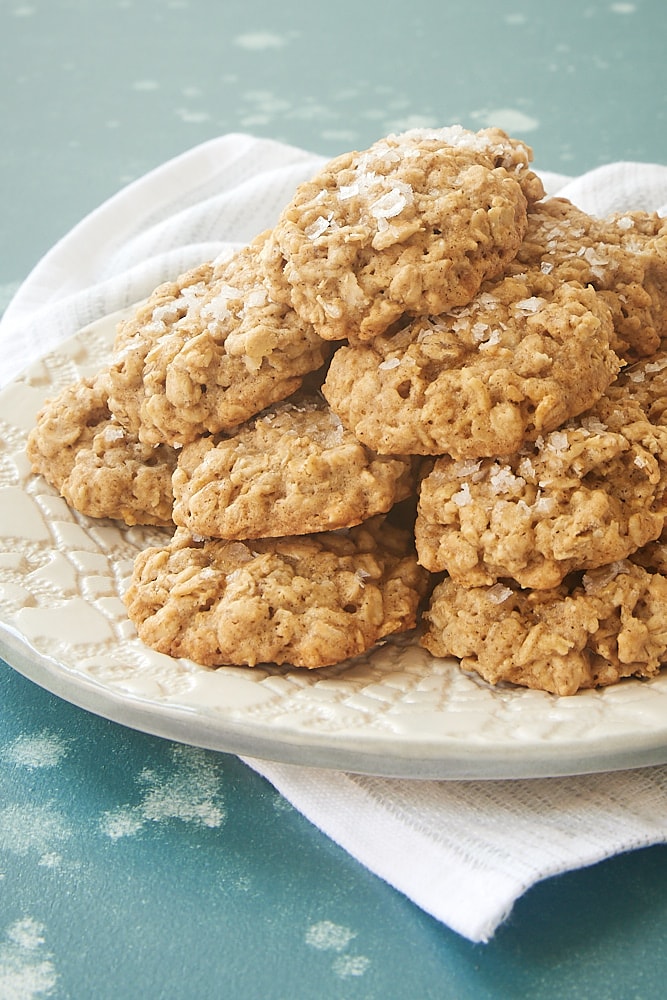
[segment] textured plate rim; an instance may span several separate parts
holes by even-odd
[[[240,723],[189,706],[165,704],[109,688],[51,656],[39,652],[15,630],[0,621],[0,655],[15,671],[68,703],[113,722],[147,734],[211,750],[290,764],[393,778],[425,780],[495,780],[558,777],[667,764],[667,742],[664,734],[640,733],[629,742],[613,746],[608,737],[590,741],[583,747],[579,741],[544,746],[544,754],[530,754],[530,747],[487,741],[481,746],[455,739],[438,743],[427,740],[400,744],[400,754],[390,735],[375,733],[367,739],[360,737],[338,740],[331,734],[309,733],[299,741],[297,732]]]

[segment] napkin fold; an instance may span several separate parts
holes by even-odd
[[[563,778],[480,781],[425,781],[347,774],[244,758],[252,768],[265,777],[297,810],[357,860],[433,916],[473,942],[487,942],[512,909],[514,902],[532,885],[548,877],[595,863],[618,853],[667,841],[667,767],[642,768],[631,771]]]
[[[359,861],[430,914],[473,942],[487,942],[528,887],[547,877],[594,863],[617,853],[667,841],[667,766],[568,778],[446,782],[381,778],[328,771],[245,758],[246,763],[270,782],[300,812]],[[244,134],[229,134],[193,148],[126,187],[85,218],[46,254],[24,281],[0,322],[0,385],[6,384],[32,361],[87,324],[147,296],[158,283],[249,239],[271,226],[299,183],[313,174],[324,158],[294,147]],[[667,213],[667,166],[624,161],[599,167],[575,178],[540,171],[548,193],[566,197],[596,216],[632,208]]]

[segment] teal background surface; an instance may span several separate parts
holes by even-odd
[[[520,901],[490,943],[475,946],[432,919],[321,835],[263,780],[234,757],[182,746],[134,732],[65,704],[3,665],[0,680],[0,997],[77,998],[227,998],[349,1000],[404,1000],[491,1000],[495,998],[658,1000],[667,974],[667,846],[645,849],[537,884]],[[10,970],[24,979],[23,991],[10,992]]]
[[[663,996],[667,974],[667,846],[642,850],[538,884],[521,899],[489,945],[472,945],[426,915],[316,831],[264,781],[234,757],[180,746],[120,727],[56,699],[0,662],[0,1000],[142,998],[231,998],[235,1000],[344,1000],[534,998],[538,1000],[651,1000]],[[241,131],[275,138],[327,155],[368,144],[386,132],[423,124],[501,125],[533,145],[537,167],[572,174],[622,158],[667,163],[665,40],[667,8],[662,0],[628,2],[425,0],[420,4],[246,0],[0,0],[2,142],[0,146],[0,309],[45,250],[102,200],[162,161],[222,132]]]

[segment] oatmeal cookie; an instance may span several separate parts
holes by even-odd
[[[590,216],[565,199],[552,197],[530,208],[526,236],[509,270],[516,273],[524,267],[537,267],[563,281],[574,281],[594,287],[611,308],[614,324],[613,349],[627,362],[653,353],[667,334],[667,221],[654,213],[630,212],[600,219]]]
[[[313,179],[302,184],[281,215],[264,253],[270,270],[289,282],[290,300],[296,311],[327,340],[353,339],[364,341],[382,333],[405,312],[411,314],[438,313],[470,301],[484,279],[497,275],[516,253],[525,232],[527,206],[544,195],[541,183],[529,167],[532,151],[497,128],[474,133],[458,127],[415,130],[381,139],[363,152],[348,152],[329,162]]]
[[[322,366],[330,350],[309,325],[300,320],[292,308],[271,298],[270,287],[259,258],[267,234],[263,234],[219,264],[205,264],[158,288],[133,317],[121,325],[116,340],[114,360],[110,369],[110,406],[119,421],[149,444],[183,445],[205,434],[228,430],[297,390],[306,374]]]
[[[125,602],[142,641],[159,651],[210,666],[227,664],[250,665],[266,662],[312,668],[333,664],[367,651],[383,637],[415,627],[419,602],[426,592],[427,573],[418,566],[410,534],[391,526],[381,516],[346,531],[252,541],[203,540],[180,527],[165,548],[152,547],[139,554]]]
[[[173,479],[175,522],[201,535],[231,539],[245,539],[310,533],[352,526],[376,514],[384,513],[416,490],[411,457],[382,457],[369,450],[345,429],[320,396],[301,397],[270,408],[227,439],[204,438],[183,447]]]
[[[366,445],[383,454],[451,455],[457,458],[489,456],[510,453],[593,405],[613,379],[621,364],[609,345],[613,330],[610,310],[593,289],[573,283],[560,283],[536,270],[486,283],[471,304],[438,316],[423,317],[370,343],[340,347],[334,355],[322,391],[341,421]]]
[[[420,642],[435,655],[459,657],[462,669],[475,671],[491,684],[506,682],[563,695],[573,695],[577,690],[611,685],[626,677],[654,677],[667,659],[667,578],[658,572],[650,572],[628,559],[574,577],[550,590],[519,590],[514,583],[499,582],[490,587],[462,588],[448,577],[433,591],[429,610],[425,612],[426,629]]]
[[[71,507],[88,516],[120,519],[129,524],[171,525],[173,500],[171,479],[176,463],[176,452],[166,445],[152,446],[143,444],[115,420],[108,408],[106,371],[92,378],[83,379],[62,391],[42,408],[28,439],[27,452],[34,472],[40,474],[58,490]]]
[[[632,557],[633,562],[653,572],[657,572],[667,576],[667,531],[663,527],[663,531],[659,537],[653,541],[649,542],[636,552]]]
[[[523,587],[547,589],[558,585],[570,571],[596,567],[622,559],[661,534],[667,511],[664,494],[667,483],[667,429],[650,424],[639,404],[623,386],[612,385],[594,407],[512,456],[457,461],[447,456],[439,457],[422,483],[415,532],[419,561],[432,572],[446,570],[456,582],[465,586],[491,585],[499,579],[511,578]]]
[[[641,406],[649,420],[656,425],[667,427],[667,351],[662,350],[651,356],[625,368],[619,375],[618,384],[627,386],[629,392]]]

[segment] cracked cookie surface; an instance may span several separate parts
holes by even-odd
[[[273,273],[284,275],[290,285],[290,300],[297,312],[327,340],[351,339],[365,341],[383,332],[403,314],[438,313],[469,301],[485,279],[498,274],[516,253],[525,232],[527,205],[543,195],[542,184],[529,168],[532,151],[496,128],[475,132],[453,128],[414,130],[382,139],[363,152],[348,152],[329,162],[313,179],[301,185],[280,217],[265,252]]]
[[[233,539],[244,539],[308,533],[349,527],[387,510],[416,490],[412,458],[379,456],[361,444],[330,410],[321,397],[307,396],[271,407],[232,436],[218,441],[208,436],[182,448],[173,480],[175,523],[203,535]]]
[[[333,409],[362,442],[381,453],[436,455],[446,453],[458,458],[509,454],[593,405],[616,375],[621,363],[609,345],[613,330],[610,311],[594,290],[574,283],[560,283],[536,270],[486,283],[470,304],[437,317],[421,317],[397,332],[364,345],[341,346],[332,359],[322,391]]]
[[[626,363],[654,353],[667,332],[667,222],[656,214],[637,211],[611,215],[602,219],[590,216],[565,199],[551,198],[529,208],[526,234],[515,259],[508,268],[509,273],[519,273],[523,267],[538,268],[562,281],[574,281],[594,287],[610,308],[614,325],[613,348]]]
[[[517,453],[504,457],[457,461],[446,456],[436,459],[431,472],[422,480],[415,536],[421,563],[434,572],[445,570],[459,583],[466,586],[489,585],[502,578],[512,578],[523,587],[548,588],[558,585],[570,571],[593,568],[622,559],[660,535],[665,519],[665,488],[667,484],[667,429],[653,425],[627,387],[612,385],[594,407]]]
[[[506,682],[563,695],[573,695],[579,690],[610,685],[626,677],[655,677],[667,657],[667,578],[658,572],[651,572],[629,559],[592,571],[550,590],[523,590],[503,582],[489,587],[462,588],[448,577],[437,586],[424,616],[426,627],[421,643],[436,656],[456,656],[465,670],[473,670],[493,685]]]
[[[417,563],[410,533],[389,525],[380,517],[345,531],[244,542],[202,539],[179,527],[164,548],[152,547],[139,554],[126,598],[127,610],[143,641],[159,651],[177,657],[188,657],[203,665],[277,663],[312,668],[333,664],[366,651],[384,637],[415,626],[418,606],[427,588],[427,574]]]
[[[120,519],[129,524],[150,524],[161,526],[171,525],[173,500],[171,477],[176,464],[176,452],[169,447],[145,445],[118,423],[108,409],[106,371],[94,377],[82,380],[67,388],[45,404],[28,439],[27,452],[34,472],[39,473],[58,490],[71,507],[88,516]]]
[[[292,308],[275,300],[260,261],[260,251],[267,237],[262,233],[256,240],[219,263],[203,265],[158,288],[134,316],[121,325],[116,340],[114,361],[110,367],[110,406],[120,423],[134,431],[144,443],[182,445],[204,434],[228,430],[297,390],[306,375],[323,365],[329,349],[309,325],[300,320]]]

